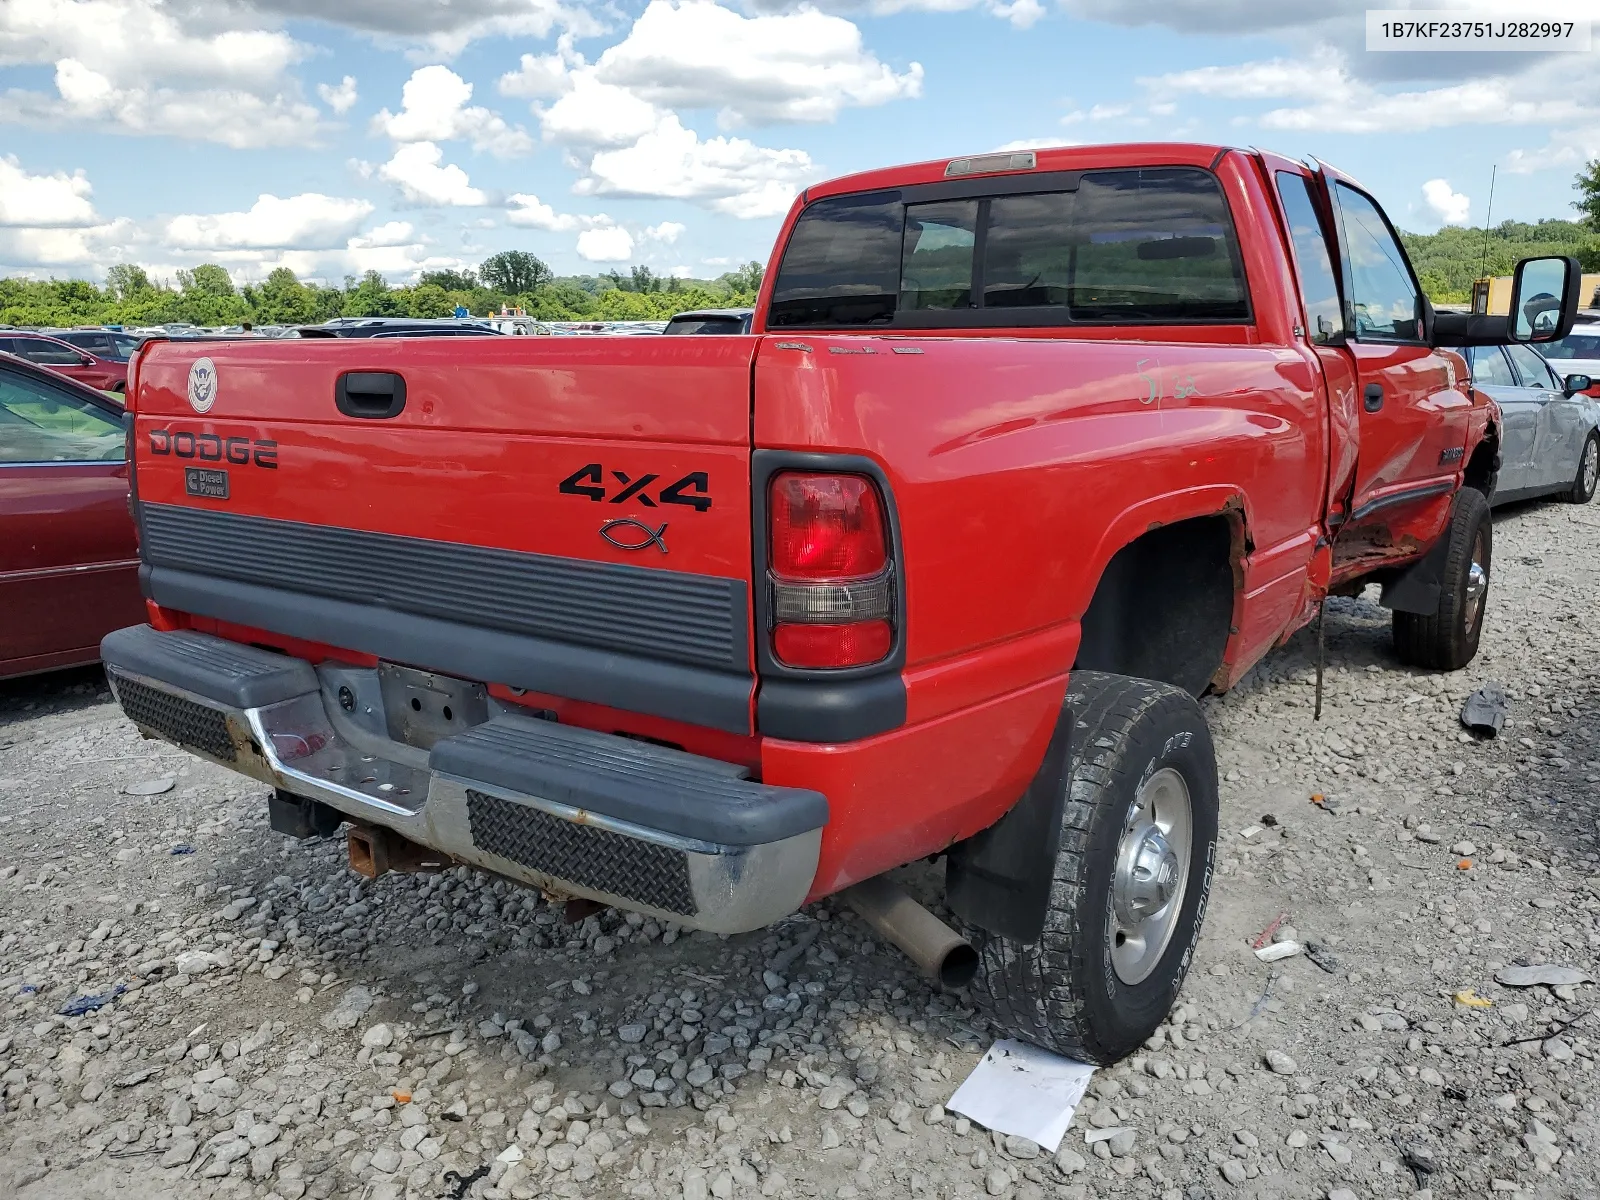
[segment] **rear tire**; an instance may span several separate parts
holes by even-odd
[[[1026,944],[983,930],[972,931],[981,966],[972,993],[1002,1032],[1082,1061],[1106,1066],[1134,1052],[1167,1016],[1177,996],[1196,944],[1212,878],[1218,819],[1218,785],[1212,740],[1196,701],[1178,687],[1094,671],[1073,671],[1066,698],[1074,716],[1070,757],[1061,784],[1066,794],[1049,904],[1040,941]],[[1186,808],[1186,832],[1178,816]]]
[[[1594,497],[1600,478],[1600,433],[1591,432],[1584,445],[1575,479],[1565,498],[1572,504],[1587,504]]]
[[[1393,635],[1396,654],[1405,664],[1426,669],[1452,671],[1466,667],[1477,654],[1487,603],[1492,557],[1492,523],[1488,501],[1475,489],[1463,488],[1454,499],[1449,523],[1443,535],[1448,541],[1437,610],[1430,614],[1393,612]]]

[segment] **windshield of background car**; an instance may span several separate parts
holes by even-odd
[[[1580,359],[1600,359],[1600,325],[1594,325],[1586,329],[1582,328],[1575,330],[1566,337],[1553,342],[1541,344],[1539,350],[1546,358],[1563,360]]]
[[[124,431],[121,421],[91,402],[26,376],[0,373],[0,463],[93,462],[121,461],[124,456]]]
[[[808,206],[793,229],[777,275],[768,322],[770,328],[821,327],[947,328],[960,325],[1141,324],[1248,322],[1249,304],[1236,235],[1220,185],[1207,171],[1182,167],[1085,172],[1068,187],[1041,185],[1041,190],[916,203],[916,189],[836,197]]]
[[[671,320],[663,332],[672,335],[708,334],[727,335],[735,335],[743,332],[743,321],[740,317],[724,315],[692,317]]]

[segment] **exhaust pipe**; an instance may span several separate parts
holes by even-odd
[[[918,965],[926,976],[947,990],[962,988],[975,977],[979,965],[977,953],[969,942],[883,874],[856,884],[840,893],[840,897],[881,936],[899,948]]]

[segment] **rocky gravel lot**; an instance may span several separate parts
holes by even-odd
[[[1197,961],[1172,1019],[1136,1058],[1098,1074],[1058,1154],[978,1128],[941,1107],[992,1037],[962,995],[938,995],[845,909],[822,903],[765,932],[721,940],[602,910],[572,924],[538,896],[466,871],[365,881],[347,871],[338,841],[291,842],[268,831],[264,789],[136,735],[92,671],[0,684],[0,1182],[14,1200],[96,1197],[811,1197],[1221,1197],[1594,1196],[1600,1193],[1600,987],[1497,984],[1507,967],[1558,963],[1600,975],[1600,720],[1600,509],[1541,503],[1500,513],[1489,621],[1479,661],[1460,675],[1432,676],[1400,669],[1390,653],[1387,614],[1363,598],[1330,606],[1326,713],[1312,724],[1312,636],[1302,633],[1227,697],[1206,701],[1224,775],[1220,872]],[[1493,679],[1511,695],[1511,725],[1493,742],[1472,741],[1456,720],[1464,696]],[[1310,951],[1267,964],[1253,951],[1278,939]],[[907,881],[933,896],[933,868],[915,868]],[[78,1017],[62,1011],[85,995],[104,1003]]]

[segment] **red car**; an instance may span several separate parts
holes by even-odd
[[[0,350],[14,354],[92,387],[106,391],[125,392],[128,363],[113,358],[100,356],[48,335],[31,332],[0,333]]]
[[[95,662],[99,656],[99,640],[109,631],[143,618],[144,608],[139,590],[136,536],[128,508],[129,485],[121,407],[102,393],[12,355],[0,353],[0,615],[0,678]]]

